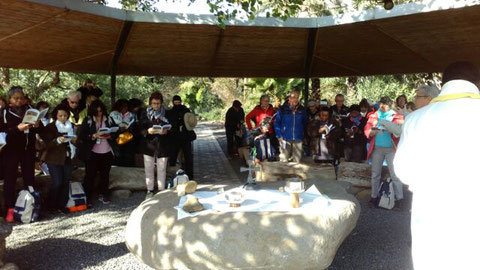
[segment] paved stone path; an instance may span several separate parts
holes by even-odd
[[[233,169],[214,136],[212,131],[207,123],[200,123],[195,130],[197,134],[197,139],[194,143],[194,168],[195,178],[199,180],[202,183],[208,182],[208,183],[228,180],[231,181],[240,181],[237,174]]]

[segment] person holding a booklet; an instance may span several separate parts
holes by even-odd
[[[157,166],[157,176],[158,190],[160,191],[166,188],[166,175],[167,163],[169,154],[168,147],[169,142],[167,133],[171,126],[165,114],[165,109],[163,106],[163,95],[159,92],[153,92],[149,99],[149,106],[142,114],[140,121],[142,138],[142,151],[144,155],[144,161],[147,191],[146,199],[147,199],[153,196],[154,192],[155,176],[155,162]]]
[[[4,157],[3,163],[4,173],[4,193],[5,205],[7,209],[6,222],[14,222],[14,216],[13,218],[15,199],[15,186],[17,178],[18,166],[20,163],[25,188],[34,184],[35,148],[36,134],[42,130],[43,126],[39,119],[45,115],[46,111],[39,112],[25,103],[25,96],[22,87],[14,86],[9,89],[9,103],[7,107],[1,110],[0,125],[0,132],[6,133],[6,144],[2,150]]]
[[[68,106],[60,103],[53,111],[52,116],[54,121],[47,125],[40,135],[46,145],[46,152],[45,159],[52,182],[48,196],[47,207],[49,211],[65,210],[65,207],[68,200],[69,184],[73,170],[72,161],[76,153],[76,148],[75,144],[77,140],[74,130],[73,124],[68,120],[70,113]]]
[[[118,127],[112,124],[108,120],[108,115],[105,105],[99,100],[94,100],[88,108],[88,115],[83,121],[79,133],[82,144],[80,148],[80,157],[85,163],[86,174],[85,178],[84,187],[87,198],[87,206],[92,208],[94,181],[98,172],[100,175],[100,181],[99,186],[100,190],[99,199],[102,203],[106,204],[110,203],[109,192],[109,175],[113,160],[114,155],[118,155],[118,147],[115,140],[117,136]]]
[[[119,149],[119,155],[114,161],[115,164],[119,166],[130,167],[135,167],[135,144],[133,139],[134,135],[134,129],[135,117],[132,112],[128,111],[128,100],[124,99],[120,99],[115,102],[113,106],[112,111],[109,116],[109,120],[111,124],[119,127],[120,129],[118,138],[116,139]]]
[[[393,163],[396,147],[400,139],[396,137],[391,133],[384,129],[380,123],[383,121],[387,121],[399,124],[403,123],[403,115],[397,114],[392,108],[393,101],[388,97],[382,97],[379,102],[379,109],[369,117],[364,130],[365,135],[370,141],[367,159],[372,158],[371,196],[370,205],[376,205],[377,197],[379,192],[382,168],[384,160],[386,159],[391,179],[392,179],[396,201],[395,206],[401,209],[401,201],[403,198],[403,186],[395,173]]]

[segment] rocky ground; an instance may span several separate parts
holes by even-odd
[[[16,224],[11,235],[7,239],[7,253],[4,262],[13,262],[23,269],[150,269],[137,261],[134,256],[129,253],[124,243],[124,228],[130,213],[144,198],[145,192],[134,192],[129,199],[114,199],[112,204],[106,206],[97,201],[94,208],[80,213],[66,215],[60,214],[46,216],[39,222],[32,224]],[[389,211],[369,208],[363,201],[361,215],[356,228],[340,247],[336,256],[329,269],[412,269],[410,243],[410,211]],[[202,128],[209,128],[214,132],[200,133],[195,148],[196,170],[198,177],[205,181],[219,181],[222,174],[241,182],[246,178],[246,173],[239,173],[239,167],[243,164],[237,159],[227,161],[218,158],[221,151],[226,149],[226,142],[221,125],[215,125],[210,123]],[[218,167],[225,167],[229,163],[231,167],[219,172]],[[208,160],[216,161],[212,166],[207,166]],[[407,192],[407,200],[411,200],[411,194]],[[232,177],[232,171],[237,174]],[[216,145],[214,138],[218,141]]]

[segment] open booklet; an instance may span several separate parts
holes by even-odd
[[[5,132],[1,132],[0,135],[0,149],[2,149],[6,144],[6,136],[7,136]]]
[[[164,132],[165,130],[169,130],[173,127],[169,124],[164,124],[166,125],[153,125],[152,127],[154,131],[153,134],[160,134]]]
[[[39,111],[36,109],[31,108],[26,111],[24,117],[22,121],[22,123],[30,124],[34,124],[40,119],[45,118],[46,115],[49,109],[50,108],[47,108],[41,111]]]
[[[112,127],[110,128],[100,128],[98,131],[98,133],[100,136],[108,134],[117,132],[119,128],[120,127]]]

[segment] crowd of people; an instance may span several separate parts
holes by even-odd
[[[236,153],[236,149],[251,147],[253,155],[248,155],[246,162],[250,159],[257,164],[267,159],[271,161],[279,160],[283,162],[299,162],[306,157],[312,158],[314,162],[332,164],[337,171],[340,161],[363,163],[369,162],[372,167],[371,184],[372,182],[371,201],[372,206],[376,204],[381,180],[382,167],[387,164],[394,189],[398,207],[402,208],[403,191],[402,183],[395,174],[393,163],[396,148],[401,136],[401,132],[405,117],[416,109],[424,107],[434,98],[438,96],[439,90],[436,86],[422,85],[417,89],[414,101],[408,102],[406,95],[399,95],[394,101],[388,97],[382,97],[379,101],[374,103],[363,98],[359,104],[345,105],[345,97],[341,94],[336,95],[334,105],[330,106],[326,100],[316,101],[309,101],[306,108],[299,104],[299,92],[293,91],[289,94],[284,104],[275,109],[270,102],[269,95],[263,95],[260,99],[260,104],[245,116],[241,101],[235,100],[231,108],[227,111],[225,123],[229,159],[233,158]]]
[[[69,93],[66,98],[51,110],[51,114],[33,123],[25,123],[24,118],[28,110],[34,107],[39,111],[50,108],[49,104],[42,101],[35,104],[25,95],[22,87],[14,86],[10,88],[7,99],[0,98],[0,132],[6,141],[0,152],[1,165],[0,176],[4,181],[4,196],[7,222],[13,222],[16,197],[15,188],[20,166],[21,175],[25,188],[35,185],[35,168],[45,164],[52,181],[45,207],[50,211],[66,211],[65,207],[68,199],[69,185],[74,167],[85,166],[85,174],[83,185],[87,200],[87,206],[92,207],[95,193],[103,204],[110,204],[109,176],[112,165],[132,167],[136,165],[135,155],[143,154],[148,199],[154,194],[156,181],[158,191],[166,189],[166,175],[167,165],[176,166],[179,162],[189,178],[194,179],[192,142],[197,138],[193,129],[196,124],[196,116],[182,103],[181,96],[174,96],[171,108],[166,108],[161,92],[152,93],[146,108],[141,100],[135,98],[128,100],[120,99],[115,102],[110,113],[99,97],[104,93],[88,79],[82,87]],[[179,151],[183,154],[179,160]],[[95,184],[98,175],[99,183]]]

